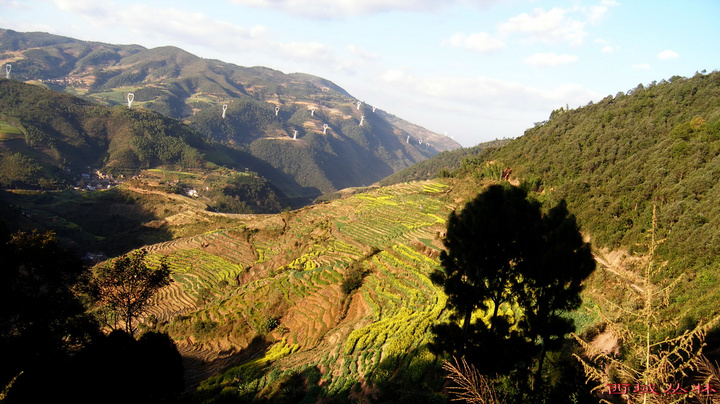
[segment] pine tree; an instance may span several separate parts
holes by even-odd
[[[572,321],[562,315],[579,307],[582,282],[596,267],[588,244],[583,241],[576,222],[562,201],[545,214],[541,213],[541,204],[528,198],[525,191],[517,187],[492,185],[467,204],[459,214],[454,212],[450,215],[445,243],[447,250],[441,254],[442,271],[436,271],[431,278],[436,284],[441,285],[448,296],[448,307],[452,310],[451,322],[434,326],[433,349],[465,357],[484,374],[519,372],[518,379],[523,384],[532,379],[531,389],[540,391],[544,359],[547,352],[559,349],[564,336],[574,329]],[[529,374],[534,363],[535,367],[534,378]]]

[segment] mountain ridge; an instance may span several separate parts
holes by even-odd
[[[137,45],[114,45],[82,41],[38,33],[30,35],[0,29],[0,38],[6,45],[0,48],[0,63],[12,63],[14,78],[24,81],[40,83],[54,89],[67,92],[111,106],[126,104],[126,93],[134,93],[133,107],[143,107],[183,121],[201,131],[208,128],[208,120],[220,120],[222,105],[228,105],[225,121],[214,123],[227,126],[234,113],[234,104],[256,104],[252,111],[244,111],[242,120],[233,120],[231,137],[222,131],[202,133],[227,147],[245,151],[267,162],[277,170],[296,179],[300,187],[280,187],[285,194],[309,202],[306,190],[316,188],[313,197],[349,186],[369,185],[398,170],[423,160],[441,151],[461,147],[453,140],[404,121],[374,106],[369,106],[328,80],[305,73],[286,74],[266,67],[244,67],[211,59],[204,59],[172,46],[147,49]],[[289,151],[292,143],[265,142],[253,144],[263,138],[271,139],[302,140],[309,135],[308,143],[314,151],[311,155]],[[351,181],[330,177],[346,171]],[[301,172],[306,167],[317,174],[309,177]],[[273,181],[273,176],[259,172]]]

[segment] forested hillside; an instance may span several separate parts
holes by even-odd
[[[206,184],[205,194],[211,197],[207,205],[226,211],[247,213],[254,209],[259,212],[278,211],[289,203],[280,192],[265,180],[244,172],[259,165],[256,159],[242,152],[212,144],[185,124],[151,111],[134,110],[121,107],[107,108],[79,98],[40,87],[4,79],[0,81],[0,185],[6,188],[21,188],[58,190],[87,185],[97,170],[118,180],[127,181],[144,169],[166,166],[184,170],[210,172],[221,166],[229,167],[223,176],[229,180]],[[236,198],[247,207],[225,208],[227,198]],[[243,171],[242,175],[232,173],[233,169]]]
[[[597,248],[622,249],[639,254],[647,253],[653,208],[657,207],[658,240],[663,240],[657,250],[658,257],[667,264],[662,276],[671,279],[683,273],[685,281],[678,286],[677,311],[691,322],[700,319],[715,309],[719,296],[716,286],[720,278],[720,211],[717,207],[720,200],[720,72],[714,72],[687,78],[677,76],[622,92],[578,109],[553,111],[549,118],[506,146],[466,159],[464,167],[456,175],[500,179],[504,170],[511,170],[511,179],[516,179],[543,199],[565,199]]]
[[[10,80],[1,80],[0,85],[0,119],[6,124],[3,136],[3,165],[9,168],[14,160],[23,161],[22,169],[15,178],[11,170],[3,170],[3,185],[7,187],[18,185],[33,186],[47,185],[47,181],[56,182],[58,187],[63,179],[70,183],[69,178],[87,170],[87,166],[106,169],[113,174],[131,173],[139,169],[165,164],[174,164],[188,168],[197,168],[204,164],[201,152],[208,152],[210,147],[202,138],[184,125],[155,113],[135,111],[121,108],[111,109],[71,96],[48,90],[42,87],[24,84]],[[34,170],[43,170],[45,175],[20,175]]]
[[[379,185],[386,186],[402,182],[426,180],[449,175],[453,171],[460,168],[466,157],[475,156],[482,152],[483,150],[501,147],[509,143],[512,139],[504,139],[485,142],[472,147],[443,152],[432,158],[421,162],[393,174],[380,181]]]
[[[22,33],[0,29],[0,64],[11,63],[14,80],[38,83],[111,106],[127,104],[127,93],[133,93],[133,108],[149,109],[191,124],[200,134],[223,146],[252,155],[258,161],[252,168],[271,181],[298,204],[308,203],[321,194],[352,186],[368,185],[386,176],[443,151],[461,147],[450,138],[433,133],[356,99],[334,83],[308,74],[287,74],[264,67],[243,67],[216,60],[203,59],[173,46],[148,49],[135,45],[114,45],[82,41],[40,33]]]

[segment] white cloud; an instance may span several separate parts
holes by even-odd
[[[643,64],[636,64],[632,65],[632,68],[636,70],[648,70],[652,67],[649,64],[645,63]]]
[[[599,4],[591,6],[575,6],[567,8],[557,7],[547,10],[538,7],[530,13],[522,13],[498,25],[498,32],[502,35],[523,35],[525,40],[531,43],[559,44],[564,43],[574,46],[581,45],[588,34],[585,29],[587,25],[597,25],[605,19],[610,8],[620,4],[613,0],[603,0]]]
[[[538,42],[554,44],[557,43],[567,43],[571,45],[580,45],[587,35],[585,28],[586,23],[566,16],[570,10],[556,7],[548,11],[540,8],[533,10],[532,14],[524,13],[509,19],[506,22],[499,24],[498,29],[501,34],[523,34],[528,35],[528,41],[532,43]]]
[[[267,27],[257,25],[252,27],[251,27],[249,32],[251,37],[253,38],[257,38],[262,37],[267,35],[269,31],[268,31]]]
[[[390,69],[381,74],[381,80],[391,83],[406,82],[414,81],[411,75],[404,71],[400,69]]]
[[[551,90],[545,90],[516,83],[487,77],[470,77],[440,76],[418,77],[405,70],[400,69],[386,70],[380,79],[395,91],[401,92],[411,99],[428,99],[428,95],[439,103],[459,103],[480,110],[487,107],[502,108],[518,108],[521,104],[524,110],[545,111],[551,111],[558,103],[578,105],[598,97],[597,94],[577,85],[571,84],[563,85]]]
[[[23,10],[32,10],[32,7],[18,1],[10,0],[0,0],[0,8],[10,9]]]
[[[6,29],[10,29],[21,32],[41,32],[54,33],[55,31],[54,27],[46,24],[40,24],[21,22],[19,23],[15,21],[7,20],[1,17],[0,18],[0,26]]]
[[[318,43],[307,43],[291,42],[289,43],[275,43],[276,48],[282,51],[283,54],[298,59],[308,60],[312,59],[325,60],[332,60],[332,51],[325,45]]]
[[[604,20],[608,12],[610,7],[615,7],[621,5],[617,1],[611,0],[603,0],[597,5],[591,6],[584,10],[588,17],[588,22],[593,25],[597,25]],[[580,8],[582,10],[584,9]]]
[[[461,33],[454,34],[450,39],[443,41],[443,45],[446,45],[463,48],[469,50],[480,53],[491,53],[505,48],[505,44],[500,40],[491,36],[483,31],[479,33],[475,33],[468,35]]]
[[[432,11],[455,4],[469,3],[465,0],[447,0],[443,1],[431,0],[230,0],[231,3],[243,6],[278,9],[291,14],[314,18],[342,18],[394,11],[412,11],[421,12]],[[501,1],[499,0],[474,0],[470,3],[477,3],[481,5],[487,5]]]
[[[54,0],[54,2],[58,8],[64,11],[69,11],[82,14],[86,16],[97,18],[102,18],[104,19],[109,17],[110,11],[115,4],[111,2],[106,3],[90,0]]]
[[[621,49],[621,47],[619,46],[614,46],[610,45],[609,41],[602,39],[595,39],[594,42],[600,45],[605,45],[601,48],[601,52],[606,54],[613,53],[616,51]]]
[[[578,60],[577,56],[566,54],[557,54],[552,52],[550,53],[536,53],[525,59],[525,63],[530,65],[543,67],[547,67],[556,66],[572,63]]]
[[[658,58],[663,60],[679,58],[679,54],[671,50],[664,50],[657,55]]]
[[[608,6],[591,6],[589,9],[588,21],[593,25],[597,24],[603,20],[608,10]]]
[[[228,54],[239,54],[256,53],[299,61],[334,61],[334,55],[330,48],[322,44],[314,42],[283,42],[274,40],[270,31],[264,26],[245,27],[210,18],[201,12],[196,12],[175,8],[159,8],[137,3],[119,5],[113,2],[99,2],[92,0],[54,0],[55,4],[63,10],[72,12],[81,16],[95,26],[121,26],[135,34],[152,42],[175,43],[181,42]]]
[[[376,53],[372,53],[366,50],[355,45],[349,45],[345,48],[353,54],[363,59],[368,60],[376,60],[380,59],[380,55]]]

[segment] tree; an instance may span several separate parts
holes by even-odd
[[[484,373],[506,373],[519,368],[529,371],[532,360],[536,362],[535,385],[539,389],[544,357],[547,351],[558,349],[563,336],[573,329],[571,320],[562,317],[563,313],[578,307],[580,303],[581,282],[591,273],[595,266],[589,245],[583,241],[575,220],[562,201],[546,214],[542,214],[540,203],[529,199],[526,192],[517,187],[494,185],[489,187],[466,205],[460,213],[452,212],[449,218],[445,243],[446,250],[440,257],[443,269],[431,274],[433,282],[443,287],[448,297],[448,306],[451,311],[451,322],[434,326],[435,339],[432,346],[438,352],[447,352],[465,357]]]
[[[525,268],[523,285],[524,291],[520,295],[525,301],[521,302],[530,337],[534,339],[540,350],[535,376],[534,390],[540,389],[545,352],[559,350],[565,335],[575,330],[573,322],[563,314],[579,308],[582,302],[580,296],[583,281],[595,270],[596,263],[592,255],[590,245],[583,240],[574,216],[569,213],[564,200],[560,202],[543,216],[539,226],[541,240],[536,246],[534,258]]]
[[[163,260],[157,267],[150,267],[146,262],[147,250],[141,249],[117,258],[109,264],[99,267],[93,275],[90,291],[93,297],[104,309],[109,310],[110,320],[105,322],[115,330],[118,318],[124,325],[125,330],[130,336],[134,335],[134,330],[132,325],[133,319],[142,315],[152,296],[161,288],[171,283],[170,271],[167,265]]]
[[[530,234],[529,224],[538,222],[540,218],[539,206],[527,200],[524,192],[517,188],[505,188],[501,186],[491,186],[464,207],[461,213],[452,212],[448,220],[447,235],[444,241],[447,251],[442,253],[440,257],[444,272],[437,271],[432,276],[432,280],[443,288],[448,297],[448,305],[452,310],[452,323],[436,326],[435,331],[440,350],[467,356],[484,371],[491,371],[479,361],[480,357],[494,358],[483,362],[509,363],[500,359],[504,356],[500,341],[508,336],[510,320],[499,307],[509,308],[513,305],[518,273],[516,267],[523,264],[513,259],[521,256],[521,246],[530,244],[530,240],[521,240]],[[473,316],[478,309],[491,313],[485,320],[473,321]],[[496,335],[500,337],[494,344],[489,342]],[[461,321],[461,329],[457,330],[456,321]],[[491,345],[495,345],[492,350],[484,350]],[[510,369],[495,369],[503,372]]]
[[[63,363],[98,334],[97,324],[85,315],[85,308],[74,292],[74,287],[81,281],[84,270],[81,262],[72,253],[61,248],[52,232],[17,232],[12,234],[0,220],[0,358],[0,391],[5,390],[1,395],[18,393],[19,385],[37,383],[47,380],[48,369]]]

